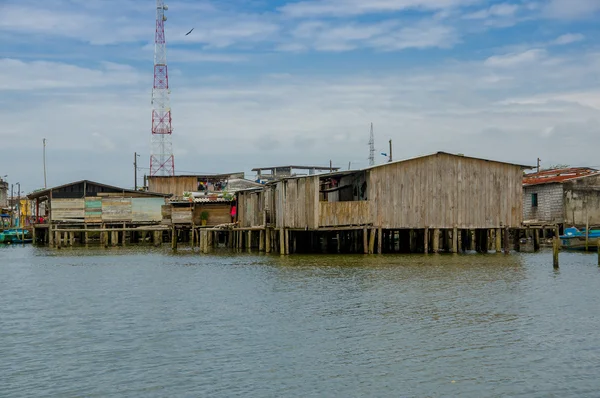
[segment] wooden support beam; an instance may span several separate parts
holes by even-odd
[[[451,248],[452,253],[458,253],[458,228],[456,227],[454,227],[452,231],[452,250]]]
[[[172,250],[177,250],[177,232],[175,227],[173,225],[172,229],[171,240],[171,246]]]
[[[265,231],[261,230],[259,233],[259,251],[265,251]]]
[[[553,238],[553,267],[555,268],[559,268],[559,251],[560,243],[559,238],[557,233],[556,232]]]
[[[496,228],[495,233],[495,249],[497,253],[503,252],[502,251],[502,231],[500,228]]]
[[[429,228],[425,228],[424,233],[424,254],[428,254],[429,252]]]
[[[279,231],[279,237],[280,249],[279,251],[281,255],[285,255],[286,254],[285,247],[286,247],[285,242],[285,237],[286,235],[285,230],[284,228],[280,228]]]
[[[265,251],[266,253],[270,253],[271,251],[271,229],[267,227],[264,232],[265,240],[264,247],[265,245]]]
[[[290,253],[290,233],[289,229],[285,229],[284,238],[284,251],[285,255],[289,255]]]
[[[364,254],[368,254],[369,253],[368,244],[368,230],[367,228],[363,228],[363,252]]]
[[[374,253],[375,243],[375,229],[373,228],[368,231],[370,231],[369,250],[369,254],[373,254]]]
[[[438,228],[434,228],[436,229],[433,229],[432,248],[433,253],[438,253],[439,251],[440,235],[440,231]]]
[[[382,254],[383,236],[382,228],[381,227],[377,229],[378,233],[377,250],[377,254]]]
[[[536,228],[533,232],[533,236],[534,250],[536,252],[540,250],[540,231],[537,229]]]

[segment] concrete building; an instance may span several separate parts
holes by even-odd
[[[568,226],[585,226],[589,221],[589,225],[600,225],[600,171],[590,168],[567,168],[563,169],[549,170],[528,174],[523,178],[523,219],[526,224],[557,224],[561,227]]]

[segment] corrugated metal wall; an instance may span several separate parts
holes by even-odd
[[[520,166],[444,154],[437,154],[432,156],[415,159],[374,168],[368,171],[368,197],[371,203],[371,210],[374,225],[386,228],[494,228],[502,226],[517,227],[522,224],[522,170]]]

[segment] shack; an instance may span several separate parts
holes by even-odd
[[[28,197],[35,204],[37,219],[34,225],[34,239],[52,245],[71,245],[75,242],[86,243],[99,239],[101,243],[114,245],[118,243],[124,244],[128,241],[133,242],[141,238],[135,232],[142,234],[145,240],[148,231],[163,231],[163,211],[167,195],[121,188],[88,180],[82,180],[31,193]],[[42,215],[40,208],[42,204],[46,211]]]
[[[454,252],[471,248],[483,252],[493,248],[499,251],[508,247],[509,229],[521,228],[523,219],[522,186],[523,172],[528,166],[439,152],[434,154],[383,164],[365,169],[287,178],[267,183],[264,189],[243,191],[238,193],[240,227],[248,229],[263,226],[266,230],[266,250],[278,250],[283,253],[322,250],[344,252],[435,252],[443,250]],[[252,234],[245,236],[247,244],[253,245]]]
[[[592,168],[563,168],[542,171],[537,173],[526,174],[523,179],[523,216],[525,224],[532,225],[557,224],[562,229],[566,226],[584,227],[587,225],[600,226],[600,171]]]
[[[285,166],[279,166],[261,167],[252,169],[253,172],[256,172],[256,181],[263,182],[267,182],[285,178],[307,175],[312,175],[327,172],[339,171],[339,167],[328,166],[330,167],[322,166],[309,166],[287,165]]]
[[[223,191],[231,179],[244,179],[244,172],[236,172],[238,173],[218,174],[163,176],[153,176],[147,177],[148,191],[166,194],[181,199],[186,193],[197,192],[213,193]]]

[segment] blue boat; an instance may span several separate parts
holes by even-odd
[[[598,241],[600,238],[600,229],[590,229],[587,238],[587,246],[586,243],[586,230],[584,229],[580,230],[574,227],[565,229],[564,234],[560,236],[561,244],[561,248],[568,250],[587,250],[585,249],[597,250]]]
[[[28,243],[32,243],[32,236],[30,231],[26,229],[7,229],[0,233],[0,244],[15,244]]]

